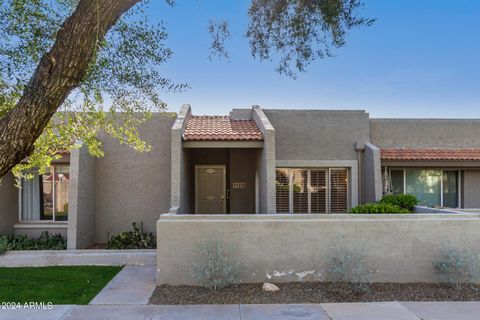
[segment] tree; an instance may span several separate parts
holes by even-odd
[[[163,43],[167,36],[164,26],[151,24],[144,9],[149,3],[145,0],[4,0],[0,7],[0,29],[2,36],[0,40],[0,178],[12,169],[18,177],[28,169],[38,167],[42,171],[55,159],[83,142],[94,156],[102,156],[102,147],[97,135],[101,129],[140,152],[150,148],[141,138],[138,130],[141,124],[149,118],[150,112],[164,110],[166,106],[159,97],[162,90],[178,91],[189,87],[162,77],[158,71],[158,65],[168,60],[172,53]],[[296,71],[303,72],[311,61],[331,55],[329,50],[344,45],[346,32],[354,27],[370,25],[374,20],[356,16],[361,0],[252,0],[249,12],[250,22],[245,36],[249,41],[253,57],[262,61],[279,56],[278,72],[294,77]],[[229,55],[222,43],[230,36],[227,21],[211,24],[208,31],[212,34],[212,54]],[[173,0],[166,0],[169,5],[174,6]]]

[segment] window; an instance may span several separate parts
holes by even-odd
[[[348,192],[348,184],[347,171],[343,169],[333,169],[330,171],[331,203],[331,213],[343,213],[347,212],[348,206],[347,200]]]
[[[327,213],[327,170],[310,170],[311,177],[310,182],[311,211],[311,213]]]
[[[41,175],[33,171],[33,178],[28,180],[22,179],[21,184],[20,196],[21,198],[21,221],[68,221],[68,213],[69,175],[69,165],[55,165],[49,167],[45,174]]]
[[[404,170],[391,170],[390,174],[392,186],[392,190],[394,194],[402,193],[415,195],[420,202],[420,205],[429,206],[454,207],[459,207],[459,170],[425,169],[406,169]]]
[[[347,169],[303,169],[297,168],[293,169],[287,168],[278,168],[276,171],[276,201],[277,213],[342,213],[348,211],[348,173]]]
[[[290,213],[290,205],[289,194],[290,196],[289,187],[290,183],[289,182],[289,174],[288,169],[276,169],[276,207],[277,213]]]

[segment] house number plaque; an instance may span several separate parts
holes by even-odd
[[[233,189],[246,189],[247,184],[245,183],[247,182],[233,182]]]

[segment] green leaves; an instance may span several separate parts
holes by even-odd
[[[87,145],[90,153],[95,156],[102,156],[103,152],[99,134],[103,132],[138,151],[143,152],[150,150],[150,145],[141,138],[139,130],[142,124],[150,118],[152,112],[162,112],[167,107],[160,97],[161,91],[180,91],[187,88],[187,84],[179,84],[161,76],[157,67],[167,61],[173,53],[165,44],[167,34],[163,25],[155,25],[150,23],[144,11],[148,1],[145,1],[126,13],[108,33],[104,39],[99,39],[96,50],[96,56],[79,86],[71,93],[35,143],[33,152],[25,162],[18,165],[12,170],[17,177],[23,176],[22,172],[31,168],[37,167],[43,170],[53,161],[82,144]],[[13,108],[22,95],[41,58],[49,51],[62,24],[77,6],[78,0],[6,0],[0,6],[0,84],[0,118]]]
[[[414,206],[418,204],[418,200],[417,199],[414,195],[404,194],[392,194],[388,195],[385,195],[380,201],[380,203],[387,204],[395,205],[403,209],[410,210],[408,211],[413,211]]]
[[[400,214],[407,213],[411,213],[409,210],[403,209],[398,206],[389,204],[381,203],[368,203],[363,205],[359,205],[351,209],[351,213],[362,214],[388,214],[393,213],[391,214],[400,213]]]
[[[304,72],[309,64],[316,59],[332,56],[332,48],[338,48],[344,45],[347,32],[354,27],[370,26],[375,20],[356,16],[362,4],[360,0],[322,0],[318,1],[302,0],[253,0],[249,10],[250,21],[246,35],[249,39],[252,55],[256,58],[261,60],[272,60],[273,56],[279,55],[279,61],[276,70],[280,73],[295,78],[296,71]]]
[[[113,235],[110,239],[107,244],[107,249],[151,249],[156,247],[155,239],[152,233],[148,233],[143,232],[143,222],[141,222],[140,228],[137,227],[135,222],[132,222],[133,230],[120,233]]]
[[[66,239],[60,234],[51,234],[47,231],[43,231],[38,238],[30,238],[25,235],[14,235],[13,233],[6,236],[0,235],[0,254],[2,254],[9,250],[65,250],[67,245]]]

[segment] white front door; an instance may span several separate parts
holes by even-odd
[[[195,214],[226,214],[226,199],[225,195],[226,191],[226,170],[225,166],[219,165],[195,165]]]

